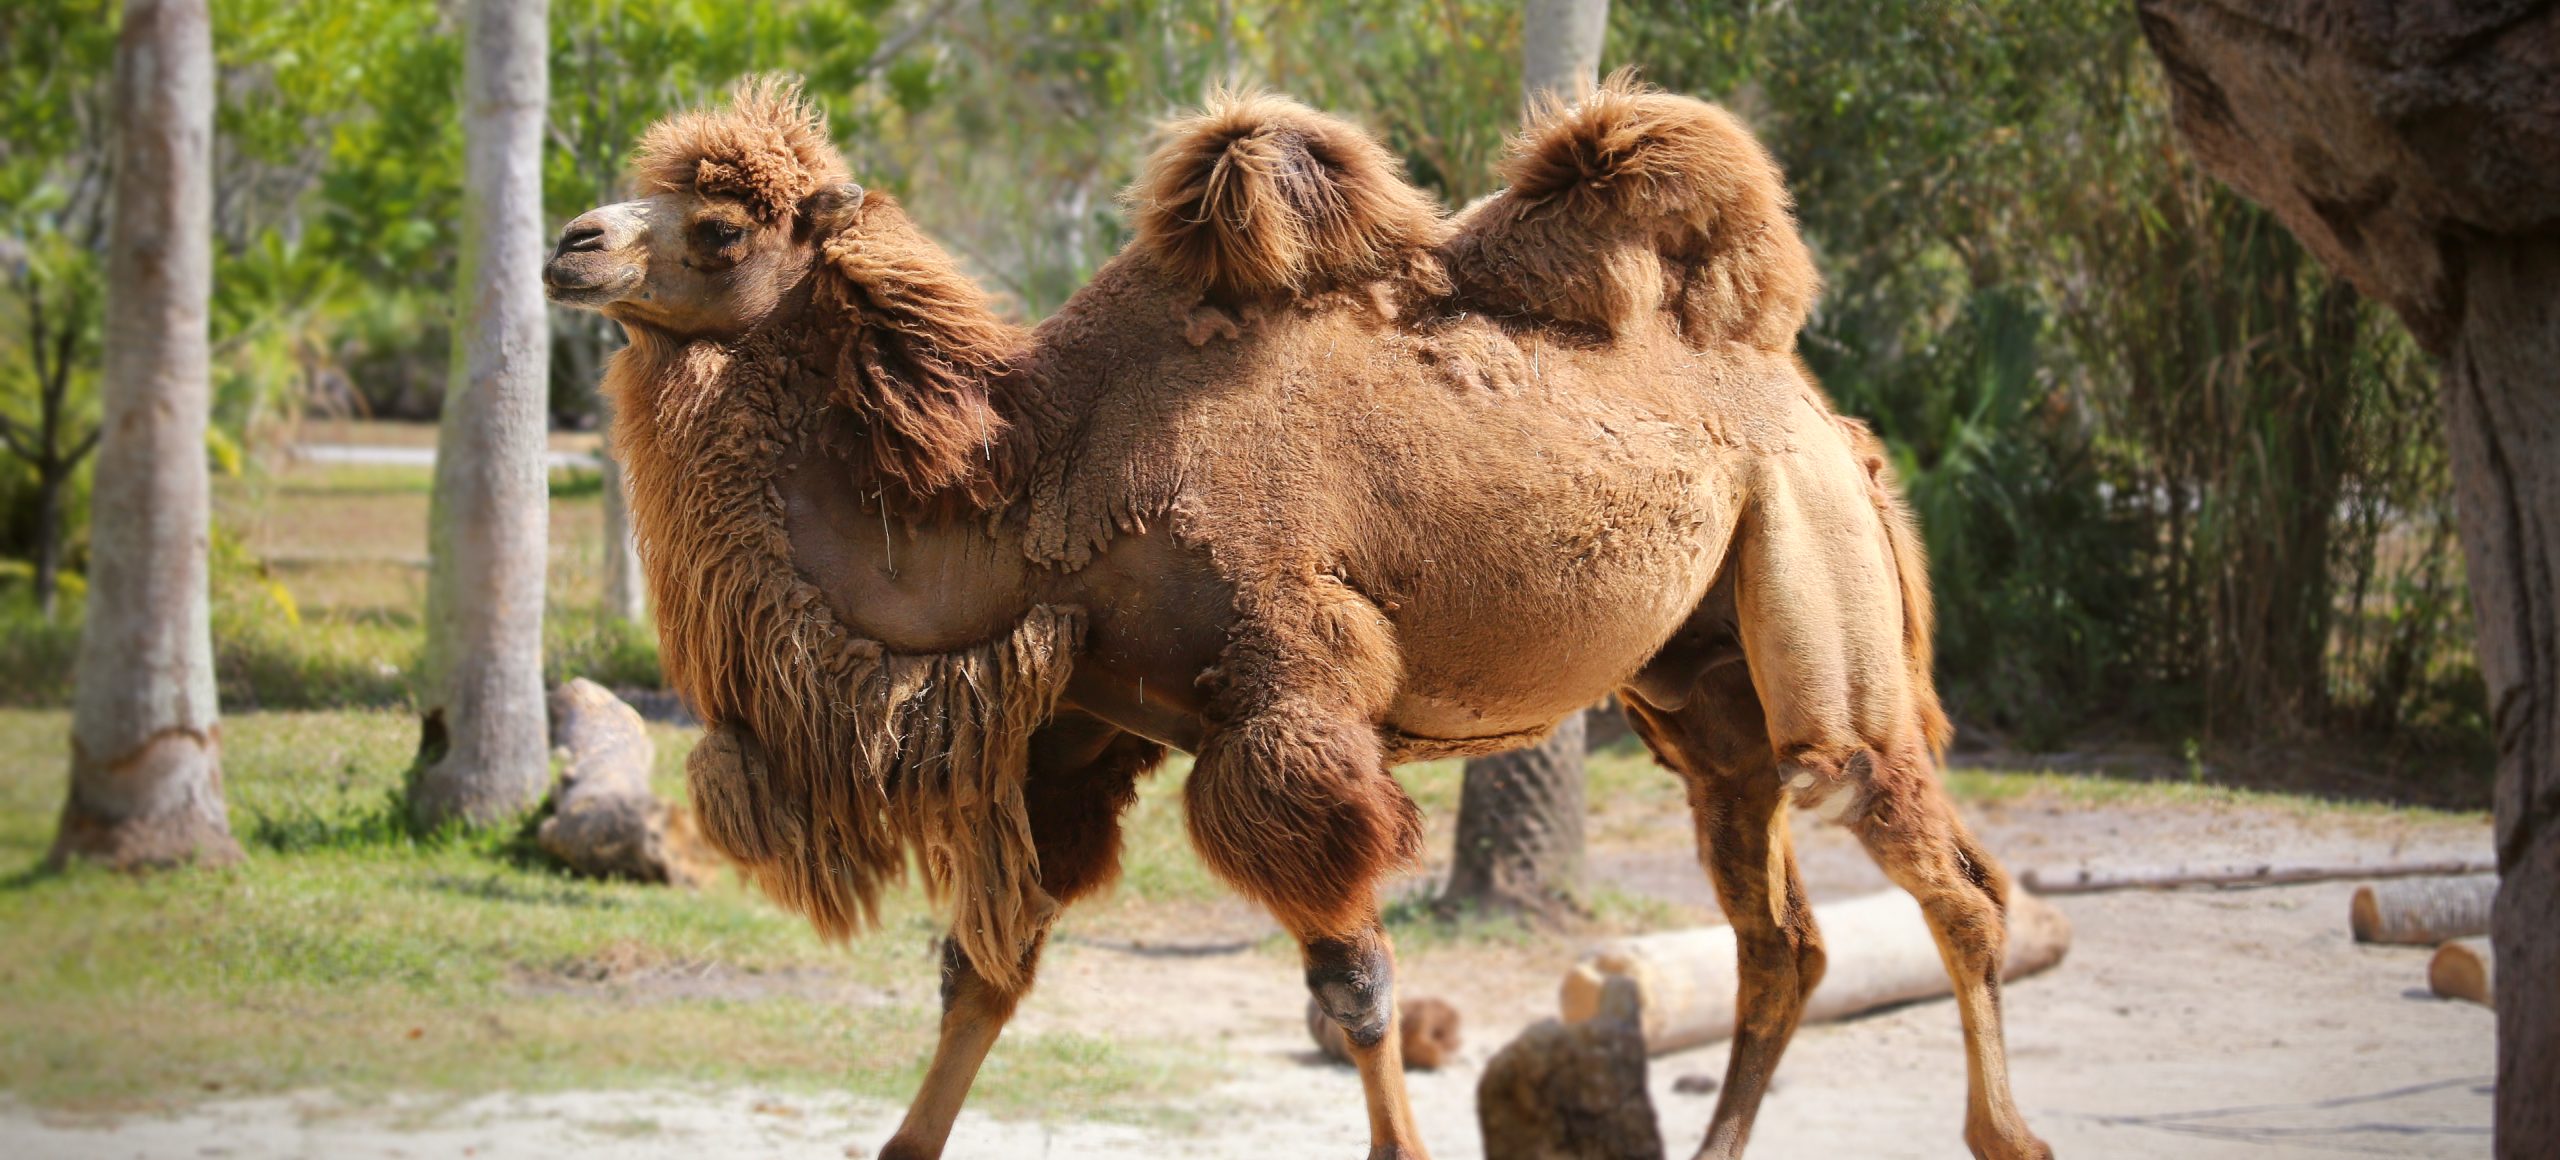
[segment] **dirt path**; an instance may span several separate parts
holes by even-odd
[[[2056,900],[2075,925],[2075,946],[2063,967],[2009,990],[2010,1044],[2019,1098],[2032,1123],[2066,1156],[2217,1158],[2487,1155],[2492,1015],[2424,994],[2424,950],[2356,947],[2346,935],[2347,882],[2248,891],[2082,896]],[[1066,1107],[1035,1123],[965,1118],[949,1152],[954,1157],[1202,1156],[1275,1159],[1358,1155],[1363,1147],[1356,1077],[1308,1050],[1295,963],[1255,936],[1258,920],[1239,908],[1217,910],[1170,947],[1161,933],[1069,925],[1020,1024],[1142,1041],[1194,1043],[1214,1062],[1180,1105],[1143,1124],[1097,1123]],[[173,1116],[83,1121],[0,1104],[0,1152],[12,1157],[869,1156],[896,1122],[896,1108],[850,1101],[728,1091],[571,1093],[348,1105],[324,1096],[216,1102]],[[1800,1033],[1760,1120],[1755,1156],[1959,1157],[1963,1075],[1955,1013],[1946,1003],[1926,1003]],[[2279,808],[2099,807],[2033,798],[1974,812],[1987,841],[2014,866],[2159,862],[2161,849],[2195,861],[2268,856],[2371,859],[2476,853],[2487,841],[2483,826],[2375,812],[2302,812]],[[1425,1135],[1441,1160],[1480,1157],[1471,1096],[1481,1063],[1524,1024],[1549,1014],[1570,945],[1479,940],[1414,949],[1403,965],[1407,992],[1449,997],[1467,1014],[1467,1044],[1456,1067],[1413,1079]],[[1706,885],[1686,852],[1668,842],[1602,851],[1594,868],[1624,889],[1711,912]],[[1652,1086],[1674,1156],[1694,1148],[1714,1098],[1672,1091],[1680,1076],[1722,1074],[1722,1047],[1656,1059]],[[1808,879],[1819,901],[1882,886],[1840,831],[1810,826],[1799,832]]]

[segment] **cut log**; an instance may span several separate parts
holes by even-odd
[[[2018,875],[2019,886],[2042,895],[2079,894],[2131,889],[2170,889],[2197,885],[2231,889],[2341,880],[2470,875],[2495,872],[2495,858],[2486,856],[2381,864],[2252,862],[2120,868],[2030,869]]]
[[[655,750],[638,713],[603,687],[582,678],[563,683],[549,698],[553,747],[567,756],[552,800],[552,813],[537,828],[536,841],[547,853],[582,874],[678,885],[696,885],[707,880],[715,863],[686,812],[659,801],[649,783]]]
[[[2428,972],[2430,989],[2439,997],[2463,999],[2494,1008],[2494,958],[2490,941],[2484,937],[2468,937],[2448,941],[2439,947],[2430,961]]]
[[[1477,1110],[1486,1160],[1659,1160],[1665,1152],[1647,1086],[1647,1045],[1639,1020],[1640,997],[1632,980],[1613,977],[1597,990],[1591,1019],[1570,1025],[1549,1018],[1531,1026],[1489,1060],[1477,1088]]]
[[[1401,1054],[1404,1067],[1409,1070],[1434,1070],[1453,1059],[1460,1045],[1460,1017],[1455,1006],[1437,998],[1423,997],[1400,1001]],[[1343,1064],[1353,1063],[1346,1032],[1311,996],[1305,1019],[1312,1039],[1322,1054]]]
[[[1561,1017],[1569,1024],[1592,1018],[1611,979],[1631,980],[1642,1000],[1641,1021],[1648,1050],[1657,1054],[1729,1039],[1735,1026],[1738,971],[1735,941],[1730,927],[1718,926],[1618,939],[1592,949],[1565,975],[1559,994]],[[1828,960],[1824,978],[1807,1001],[1805,1022],[1843,1019],[1889,1005],[1952,995],[1952,987],[1921,909],[1905,892],[1889,891],[1819,907],[1814,911]],[[2057,909],[2024,892],[2012,892],[2003,979],[2013,979],[2051,968],[2067,954],[2071,936],[2070,922]]]
[[[2358,942],[2431,946],[2466,937],[2487,935],[2499,878],[2493,873],[2452,878],[2422,878],[2359,886],[2350,902],[2350,927]]]

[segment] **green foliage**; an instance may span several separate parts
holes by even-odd
[[[1754,122],[1786,166],[1828,286],[1803,351],[1845,410],[1870,418],[1890,444],[1925,527],[1943,627],[1940,675],[1960,716],[2040,748],[2104,721],[2200,734],[2208,744],[2297,737],[2345,726],[2416,741],[2477,742],[2468,638],[2429,375],[2391,319],[2320,269],[2267,215],[2202,177],[2175,154],[2164,85],[2127,8],[2104,0],[1919,0],[1881,15],[1867,5],[1640,1],[1616,5],[1611,59],[1642,64],[1656,82],[1726,100]]]

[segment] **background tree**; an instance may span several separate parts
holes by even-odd
[[[7,328],[24,343],[0,369],[0,444],[32,478],[0,518],[29,550],[33,596],[43,618],[54,618],[68,543],[76,528],[77,475],[99,440],[94,398],[99,330],[99,256],[105,245],[116,136],[107,94],[117,25],[106,0],[59,0],[11,6],[0,14],[0,55],[8,72],[0,89],[0,117],[12,126],[0,148],[0,262],[15,310]]]
[[[2560,1148],[2560,289],[2560,11],[2550,5],[2358,8],[2229,0],[2144,0],[2142,24],[2173,85],[2176,123],[2198,162],[2268,208],[2323,261],[2390,305],[2442,367],[2443,404],[2497,752],[2496,830],[2501,877],[2493,921],[2499,985],[2495,1149],[2499,1157],[2543,1157]]]
[[[1551,916],[1574,905],[1583,870],[1586,722],[1577,712],[1538,745],[1467,761],[1464,774],[1451,873],[1442,896],[1443,906],[1523,911]],[[1594,88],[1608,17],[1608,0],[1526,0],[1522,33],[1524,93],[1528,101],[1573,99]]]
[[[548,319],[538,276],[547,241],[541,189],[549,32],[544,0],[474,0],[465,17],[462,97],[465,155],[454,356],[441,427],[431,515],[421,739],[409,806],[421,824],[497,824],[537,804],[546,789],[548,743],[541,660],[547,542]]]
[[[94,495],[93,564],[73,723],[71,784],[50,861],[93,859],[123,867],[236,862],[242,855],[230,832],[221,792],[220,749],[207,594],[208,481],[204,441],[210,400],[208,316],[211,276],[214,69],[210,19],[202,0],[128,0],[118,43],[114,98],[115,190],[109,228],[100,471]]]

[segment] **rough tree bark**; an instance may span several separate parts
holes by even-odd
[[[90,593],[74,701],[71,785],[48,864],[79,858],[130,868],[239,861],[221,793],[219,730],[207,597],[209,502],[204,440],[209,406],[208,302],[211,278],[211,177],[214,92],[210,22],[204,0],[128,0],[121,29],[115,74],[116,190],[109,237],[101,438],[94,486]]]
[[[2495,1151],[2502,1158],[2560,1153],[2560,2],[2532,0],[2459,4],[2301,0],[2140,0],[2140,21],[2172,84],[2175,122],[2202,166],[2270,209],[2329,266],[2393,308],[2438,361],[2460,520],[2497,751],[2496,834],[2501,877],[2495,908],[2499,1030]]]
[[[1585,715],[1576,713],[1539,745],[1467,761],[1462,785],[1451,873],[1442,897],[1444,907],[1526,913],[1552,919],[1575,907],[1584,856]]]
[[[1577,713],[1541,744],[1466,762],[1451,875],[1441,899],[1444,907],[1521,911],[1551,917],[1574,904],[1583,859],[1585,715]],[[1607,22],[1608,0],[1524,0],[1523,90],[1532,103],[1543,93],[1569,100],[1594,88]]]
[[[426,653],[421,686],[422,739],[410,793],[411,813],[421,825],[502,823],[539,803],[547,784],[547,734],[540,662],[548,519],[545,449],[549,333],[538,272],[545,253],[540,169],[547,87],[545,0],[472,0],[465,17],[465,184],[453,368],[442,419],[431,519]]]

